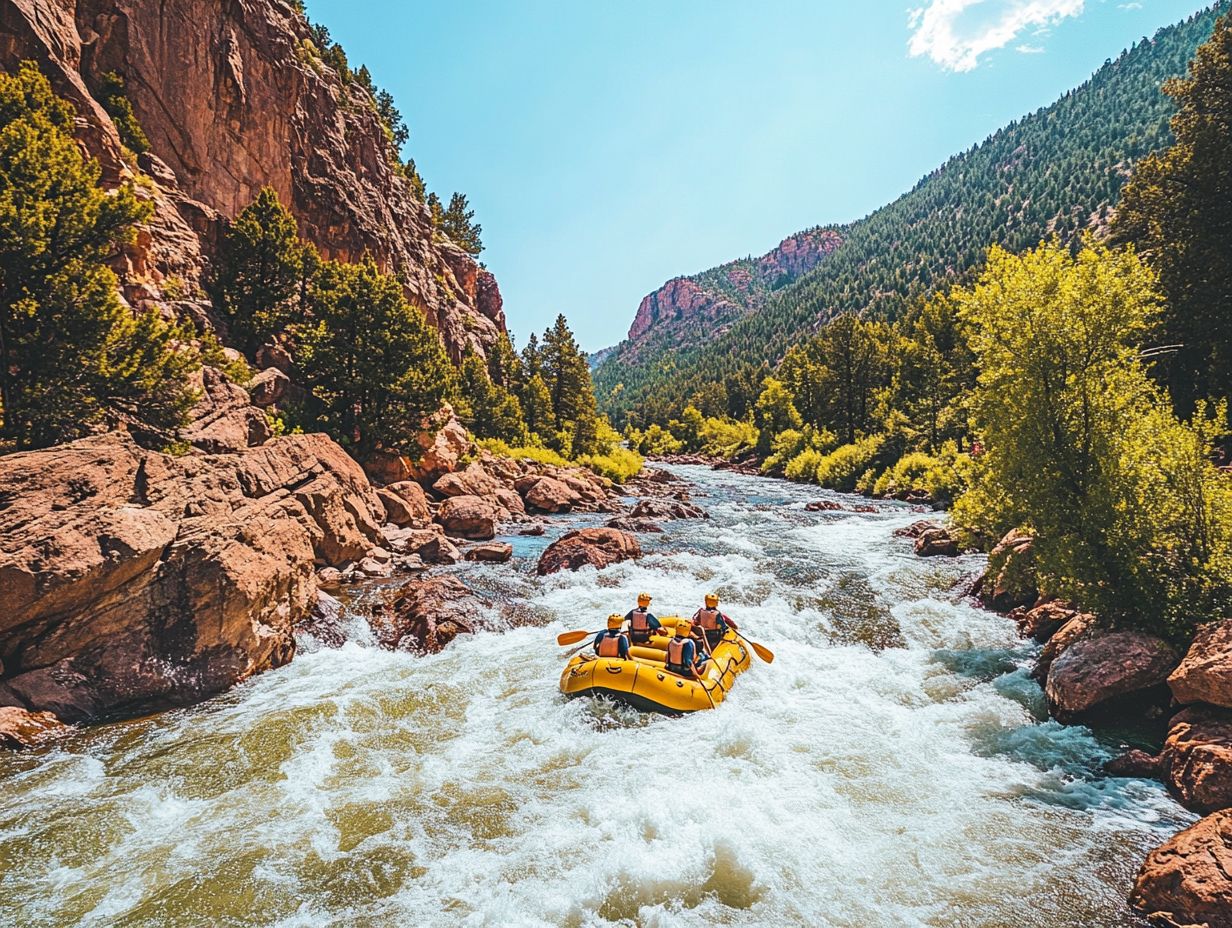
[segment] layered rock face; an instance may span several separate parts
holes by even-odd
[[[676,324],[703,321],[718,325],[757,307],[766,294],[812,270],[842,244],[842,237],[833,230],[814,229],[788,237],[775,248],[758,259],[735,262],[704,276],[674,278],[642,300],[628,333],[630,342],[641,339],[654,329],[661,329]],[[721,275],[717,286],[707,278],[714,273]]]
[[[81,118],[80,137],[111,183],[130,175],[114,125],[89,92],[111,70],[125,77],[128,97],[152,147],[138,162],[153,185],[142,190],[156,201],[157,215],[119,268],[130,303],[150,299],[166,304],[189,297],[181,311],[205,319],[209,313],[199,295],[220,236],[220,219],[234,217],[265,186],[273,187],[299,221],[300,233],[328,257],[354,261],[366,253],[404,279],[408,295],[440,331],[450,355],[458,361],[468,345],[482,354],[506,328],[496,279],[448,241],[435,240],[429,215],[390,161],[384,131],[367,92],[332,69],[312,49],[305,20],[280,0],[16,0],[0,7],[0,64],[10,69],[23,59],[36,59],[59,93],[73,101]]]
[[[359,559],[379,541],[383,510],[360,468],[325,435],[291,435],[239,453],[176,457],[143,450],[124,433],[110,433],[44,451],[0,457],[0,599],[6,607],[0,617],[0,705],[53,712],[65,721],[89,721],[194,701],[292,658],[292,627],[309,615],[317,599],[315,567]]]

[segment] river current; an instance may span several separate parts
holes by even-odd
[[[1040,689],[1028,676],[1032,653],[1008,620],[972,607],[960,594],[982,559],[917,559],[893,530],[921,516],[898,504],[878,504],[876,513],[806,513],[803,503],[824,493],[774,481],[677,466],[711,520],[668,523],[666,534],[643,536],[644,558],[603,570],[534,577],[534,559],[551,538],[517,540],[515,561],[504,566],[462,565],[458,572],[494,602],[486,630],[428,658],[378,651],[356,619],[353,638],[337,651],[306,644],[294,661],[201,706],[89,730],[39,752],[0,754],[0,924],[19,926],[304,926],[841,926],[845,928],[1097,928],[1138,925],[1123,901],[1143,855],[1191,819],[1155,783],[1103,777],[1098,770],[1117,743],[1046,720]],[[601,702],[563,699],[556,686],[564,659],[553,638],[563,630],[600,627],[609,611],[625,611],[645,588],[659,613],[692,612],[711,589],[748,635],[776,652],[772,666],[755,661],[720,709],[681,718],[646,716]]]

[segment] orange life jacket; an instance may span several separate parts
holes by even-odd
[[[684,645],[689,639],[674,636],[668,643],[666,659],[665,663],[668,670],[678,674],[692,676],[692,668],[684,665]]]
[[[620,656],[620,635],[605,635],[600,641],[597,650],[598,656],[608,658],[616,658]]]
[[[631,636],[635,640],[640,640],[644,641],[649,639],[651,629],[649,624],[647,611],[643,609],[636,609],[630,613],[630,628]]]
[[[719,626],[719,621],[720,613],[718,609],[710,609],[705,608],[698,610],[694,618],[695,623],[708,632],[718,631]]]

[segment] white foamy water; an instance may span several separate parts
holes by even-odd
[[[645,537],[646,557],[605,571],[533,577],[534,557],[546,539],[517,539],[520,557],[511,565],[461,567],[463,577],[506,605],[488,618],[501,627],[511,614],[542,625],[478,634],[428,659],[380,652],[358,637],[338,651],[316,650],[203,706],[88,732],[40,753],[0,755],[0,923],[25,926],[664,926],[843,926],[849,928],[1137,925],[1123,902],[1140,858],[1188,819],[1158,785],[1098,775],[1111,747],[1087,730],[1044,722],[1039,688],[1026,677],[1031,654],[1006,620],[965,605],[955,587],[980,568],[978,558],[919,560],[890,532],[920,516],[890,504],[873,514],[804,512],[816,492],[769,481],[680,467],[714,518]],[[561,630],[599,627],[610,610],[625,611],[641,588],[654,592],[659,612],[691,611],[714,588],[749,636],[775,650],[775,664],[755,663],[720,709],[673,720],[558,695]]]

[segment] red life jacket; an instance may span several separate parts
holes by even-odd
[[[620,635],[605,635],[600,641],[597,650],[598,657],[615,658],[620,657]]]
[[[668,643],[666,659],[666,666],[669,671],[686,676],[692,676],[692,669],[684,664],[684,645],[689,639],[674,636]]]
[[[695,613],[694,622],[707,632],[717,631],[719,627],[719,618],[721,614],[718,609],[708,609],[704,608]]]

